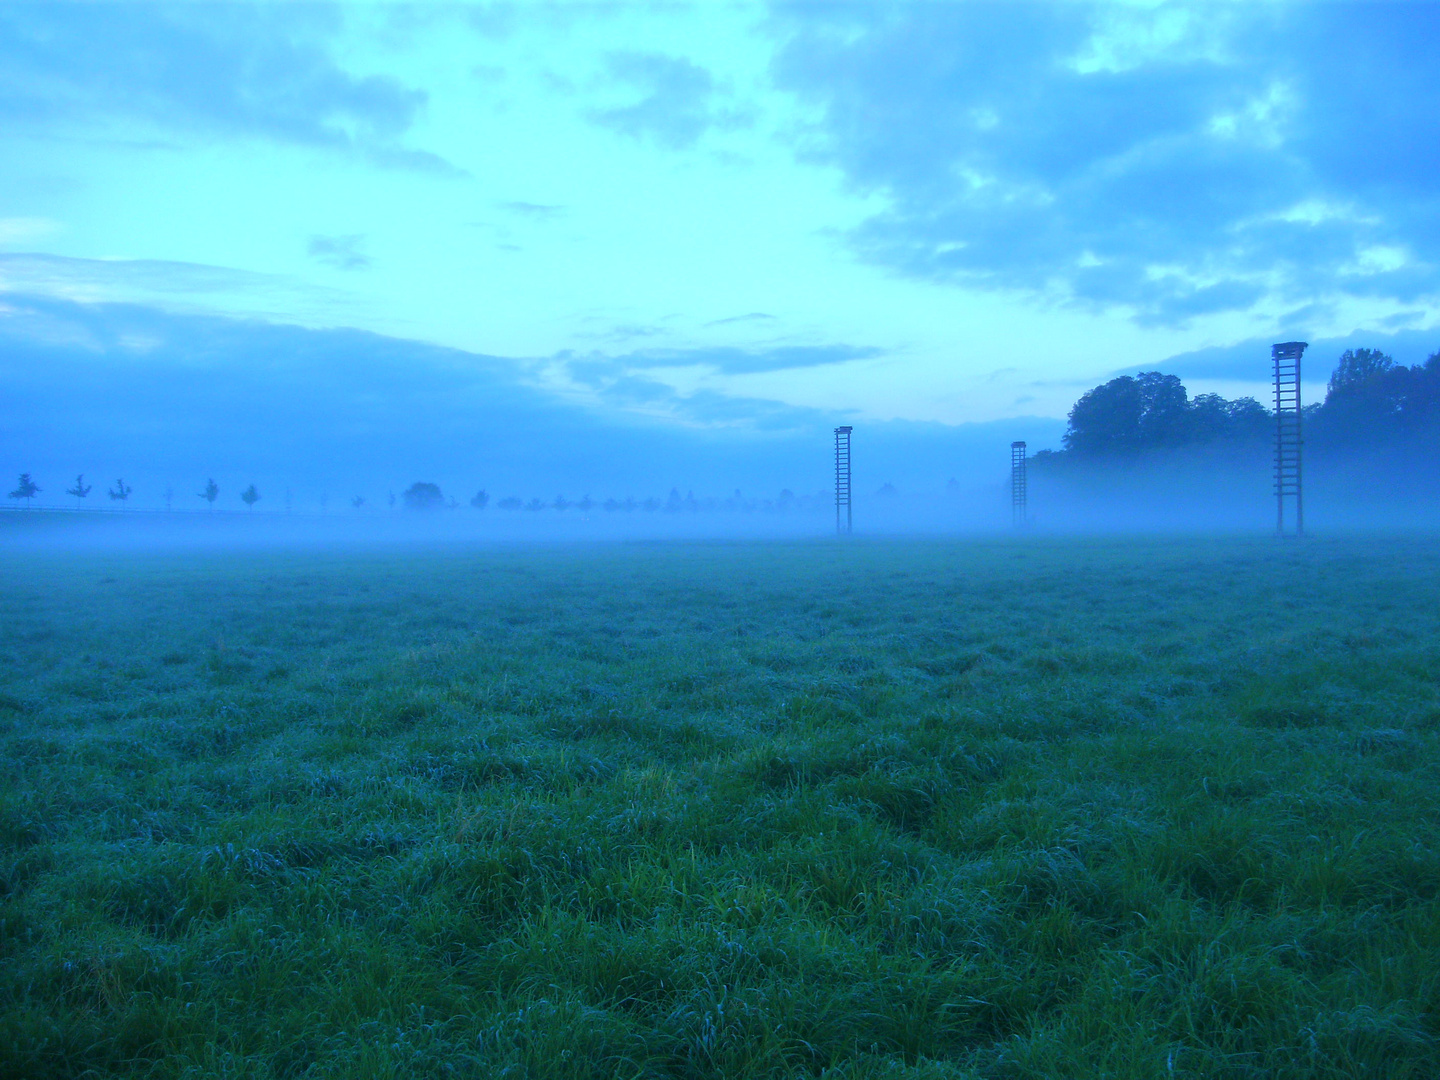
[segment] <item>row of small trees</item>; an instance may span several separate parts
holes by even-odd
[[[16,489],[8,493],[11,499],[25,499],[28,506],[36,495],[40,494],[43,490],[29,473],[20,473]],[[121,478],[117,478],[115,486],[106,490],[110,500],[126,504],[134,489]],[[79,500],[87,498],[93,489],[93,485],[87,484],[83,474],[78,474],[73,487],[65,488],[65,493]],[[212,509],[219,495],[219,487],[212,478],[207,480],[204,490],[198,493],[198,497],[207,501]],[[253,483],[240,494],[240,499],[252,508],[261,497]],[[167,488],[165,495],[167,509],[170,505],[173,497],[173,489]]]
[[[608,513],[659,512],[671,513],[728,511],[751,512],[786,512],[828,506],[829,493],[821,492],[814,496],[798,496],[789,489],[782,490],[776,499],[745,498],[738,489],[726,498],[706,497],[698,499],[692,491],[682,496],[677,488],[672,488],[667,498],[608,498],[600,502],[587,495],[573,501],[560,494],[551,500],[510,496],[493,501],[496,508],[508,511],[576,510],[583,514],[599,509]],[[457,500],[446,497],[437,483],[415,482],[398,499],[406,509],[422,511],[459,507]],[[29,473],[22,473],[9,498],[26,500],[27,505],[43,490]],[[110,499],[123,505],[130,499],[134,489],[121,478],[107,492]],[[221,489],[211,477],[197,494],[213,511]],[[93,489],[81,473],[65,493],[79,500],[87,499]],[[239,493],[239,498],[252,510],[263,497],[253,482]],[[488,492],[482,489],[469,499],[469,506],[483,511],[493,502]],[[366,505],[366,497],[357,495],[348,501],[357,511]],[[171,508],[174,493],[172,487],[165,490],[165,507]],[[397,505],[397,497],[392,492],[387,500],[392,509]],[[322,506],[328,503],[328,496],[322,496]]]
[[[559,494],[552,500],[533,498],[526,500],[511,495],[495,501],[496,508],[509,511],[576,510],[584,514],[599,509],[609,513],[654,512],[678,513],[685,512],[742,511],[783,512],[828,506],[829,494],[822,492],[810,497],[799,496],[789,489],[782,490],[776,499],[745,498],[738,489],[726,498],[706,497],[698,499],[692,491],[682,496],[677,488],[672,488],[667,498],[608,498],[602,501],[593,500],[588,494],[575,501]],[[403,493],[402,498],[407,509],[427,510],[454,508],[459,505],[453,498],[447,499],[437,484],[417,482]],[[485,510],[492,502],[489,492],[481,488],[469,501],[469,505],[479,510]]]

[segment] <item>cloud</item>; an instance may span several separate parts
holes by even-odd
[[[565,208],[559,205],[535,203],[524,201],[503,201],[496,204],[499,209],[519,217],[536,221],[551,220],[564,214]]]
[[[829,365],[881,356],[885,351],[876,347],[837,344],[820,346],[786,346],[752,349],[729,347],[705,347],[634,352],[616,356],[589,356],[568,361],[572,372],[583,373],[592,380],[598,380],[607,374],[661,368],[703,367],[727,375],[746,374]]]
[[[341,291],[300,282],[284,276],[213,265],[166,260],[134,259],[82,259],[42,253],[0,253],[0,291],[30,296],[47,297],[93,303],[140,302],[195,310],[219,305],[223,296],[226,306],[238,306],[261,314],[274,309],[323,311],[330,320],[351,312],[353,298]]]
[[[1144,323],[1181,324],[1199,315],[1348,294],[1410,302],[1440,292],[1440,233],[1432,227],[1440,164],[1440,62],[1430,45],[1440,34],[1440,6],[1351,4],[1156,6],[920,3],[879,7],[782,6],[774,25],[784,39],[774,66],[775,81],[819,117],[795,136],[798,155],[839,166],[855,190],[885,197],[888,207],[851,232],[850,241],[863,258],[917,277],[981,288],[1030,291],[1097,308],[1127,309]]]
[[[353,151],[380,165],[426,171],[458,172],[439,157],[400,145],[426,103],[426,94],[385,75],[354,75],[340,66],[325,44],[340,27],[333,9],[292,6],[99,4],[95,5],[5,5],[0,10],[0,117],[10,124],[30,123],[51,134],[63,123],[103,124],[115,118],[138,119],[168,130],[191,130],[213,135],[261,137],[281,142]]]
[[[749,121],[743,111],[720,108],[716,102],[720,95],[709,71],[684,58],[649,52],[614,52],[607,57],[608,72],[612,81],[640,91],[640,100],[622,106],[590,110],[589,117],[595,123],[637,139],[648,139],[667,149],[686,149],[695,145],[706,131],[713,127],[730,128],[744,125]]]
[[[205,264],[149,259],[83,259],[40,253],[0,253],[0,289],[18,292],[64,293],[68,291],[147,291],[185,294],[222,292],[270,287],[284,280],[277,276]],[[113,293],[102,298],[114,299]]]
[[[828,483],[831,413],[705,391],[688,396],[639,375],[616,381],[605,408],[579,406],[527,383],[523,363],[352,330],[316,330],[252,321],[175,314],[141,306],[92,304],[0,294],[0,469],[68,477],[79,471],[127,476],[143,505],[154,506],[166,484],[201,483],[210,474],[228,485],[292,486],[372,495],[424,477],[458,493],[482,486],[526,492],[662,493],[673,485],[704,491],[819,489]],[[984,475],[1003,465],[1005,441],[1016,430],[1059,430],[1059,422],[1019,420],[998,426],[885,424],[857,427],[858,470],[884,469],[884,479],[910,488],[964,471],[970,457]],[[670,408],[673,418],[635,412],[627,404]]]
[[[10,218],[0,218],[0,243],[4,245],[27,242],[51,234],[59,229],[59,223],[46,218],[36,217],[14,217]]]
[[[361,270],[370,268],[371,259],[360,250],[365,236],[358,234],[338,236],[328,236],[316,235],[310,239],[307,250],[309,255],[324,264],[339,270]]]
[[[1123,368],[1106,377],[1155,370],[1177,375],[1184,379],[1271,383],[1271,344],[1296,339],[1295,335],[1278,334],[1272,339],[1251,339],[1230,345],[1185,352],[1154,363]],[[1344,349],[1377,348],[1393,356],[1398,362],[1408,365],[1422,364],[1428,356],[1440,350],[1440,328],[1427,329],[1406,329],[1390,332],[1354,331],[1344,336],[1316,339],[1310,342],[1302,361],[1307,382],[1327,379]]]
[[[718,326],[748,322],[774,321],[776,316],[761,312],[752,312],[746,314],[714,320],[705,324],[706,328]]]

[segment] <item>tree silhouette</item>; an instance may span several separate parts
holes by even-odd
[[[483,489],[470,499],[470,505],[482,511],[488,504],[490,498],[487,492]]]
[[[9,497],[13,499],[24,498],[27,502],[27,508],[32,498],[42,490],[34,482],[29,473],[21,473],[18,479],[17,489],[11,492]]]
[[[351,504],[354,509],[358,510],[365,504],[366,500],[364,496],[356,495],[351,500]]]
[[[1356,391],[1368,383],[1378,382],[1379,378],[1395,369],[1394,359],[1376,348],[1346,349],[1341,355],[1328,382],[1327,390],[1329,394],[1347,391]]]
[[[116,488],[109,489],[107,493],[110,499],[123,502],[127,500],[133,489],[125,484],[123,477],[116,480]]]
[[[252,482],[240,495],[241,500],[253,511],[254,504],[262,497]]]
[[[1178,376],[1146,371],[1136,376],[1121,376],[1084,393],[1070,411],[1068,428],[1062,439],[1068,452],[1076,457],[1119,456],[1146,450],[1234,438],[1251,440],[1268,432],[1274,419],[1261,404],[1249,397],[1229,401],[1216,394],[1202,394],[1191,400]]]
[[[66,493],[77,498],[77,501],[86,498],[93,487],[84,484],[83,474],[78,474],[76,480],[75,487],[70,489],[66,489]]]
[[[172,508],[173,494],[174,496],[173,486],[167,486],[164,493],[165,505],[168,513]]]
[[[209,504],[209,509],[213,511],[213,507],[219,493],[219,489],[213,478],[209,478],[204,490],[200,493],[198,493],[198,497],[206,500]]]
[[[413,510],[428,510],[442,508],[445,504],[445,499],[438,485],[426,482],[415,482],[401,495],[406,508]]]

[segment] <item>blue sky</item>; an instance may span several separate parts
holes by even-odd
[[[0,327],[5,459],[62,461],[76,429],[65,388],[157,379],[169,413],[132,401],[130,428],[94,412],[85,427],[116,461],[167,437],[164,418],[188,408],[169,372],[208,326],[227,346],[194,361],[241,398],[303,392],[314,403],[306,453],[337,455],[359,425],[369,445],[418,446],[432,421],[382,406],[454,364],[488,387],[484,406],[438,395],[429,412],[463,439],[464,418],[503,408],[505,424],[581,444],[590,426],[656,433],[752,456],[780,434],[808,436],[834,422],[935,428],[1064,415],[1080,392],[1122,370],[1178,370],[1193,391],[1264,394],[1269,341],[1309,339],[1315,393],[1344,343],[1374,343],[1413,363],[1440,347],[1437,313],[1440,6],[1425,4],[726,4],[388,5],[57,4],[0,6]],[[330,383],[304,381],[305,330],[328,342],[392,339],[378,368],[362,357]],[[256,433],[239,410],[210,424],[216,466],[244,472]],[[340,406],[363,382],[378,411],[363,422]]]

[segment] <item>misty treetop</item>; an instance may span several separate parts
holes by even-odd
[[[1440,434],[1440,352],[1431,355],[1423,365],[1404,366],[1377,349],[1345,350],[1331,376],[1323,406],[1316,410],[1311,430],[1319,437],[1348,442],[1377,437],[1388,439],[1417,436],[1431,441]]]
[[[1155,371],[1115,378],[1084,393],[1071,410],[1063,439],[1066,454],[1075,458],[1117,457],[1144,451],[1220,442],[1261,444],[1270,434],[1274,415],[1251,396],[1228,400],[1217,394],[1202,394],[1191,399],[1179,377]],[[1378,349],[1346,349],[1331,376],[1324,401],[1306,407],[1307,430],[1314,442],[1333,445],[1393,442],[1402,437],[1419,436],[1432,441],[1440,435],[1440,351],[1413,368],[1399,364]]]
[[[1134,376],[1121,376],[1084,393],[1069,413],[1069,425],[1063,439],[1066,449],[1079,456],[1128,453],[1144,449],[1175,446],[1220,438],[1253,436],[1267,430],[1268,411],[1254,399],[1247,397],[1229,401],[1216,394],[1203,394],[1192,401],[1179,377],[1151,371]]]
[[[402,498],[406,508],[412,510],[427,510],[440,508],[445,506],[445,499],[439,485],[428,482],[415,482],[403,493]]]
[[[10,499],[25,499],[28,505],[35,495],[43,491],[34,481],[29,473],[20,473],[17,483],[17,488],[9,493]]]

